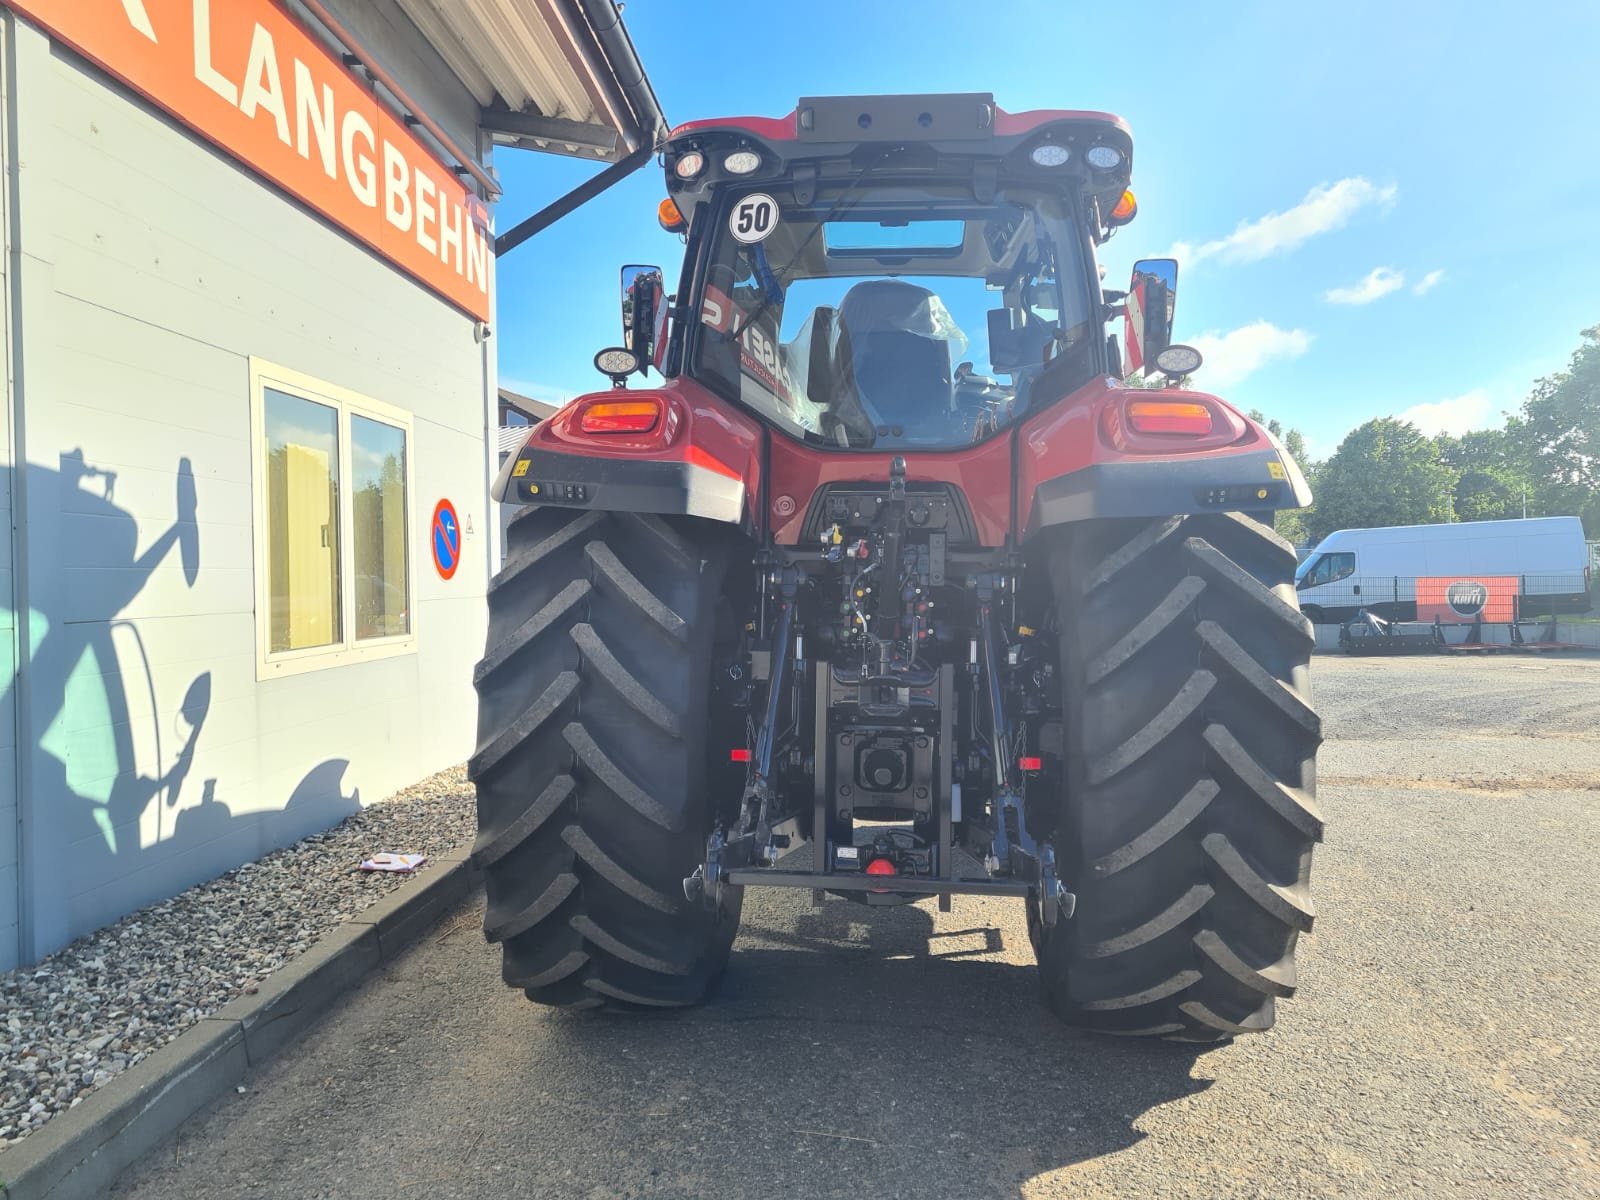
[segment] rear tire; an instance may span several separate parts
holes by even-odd
[[[479,832],[473,853],[486,878],[485,935],[502,946],[503,979],[539,1003],[570,1008],[656,1008],[696,1004],[708,998],[723,973],[738,922],[741,889],[727,889],[728,900],[718,912],[686,900],[681,883],[703,860],[713,813],[707,785],[708,707],[715,611],[727,559],[725,534],[688,520],[538,507],[525,511],[511,523],[506,564],[490,587],[488,648],[475,676],[479,697],[478,748],[468,768],[477,789]]]
[[[1293,550],[1270,529],[1240,515],[1208,514],[1160,519],[1091,521],[1060,533],[1048,563],[1058,610],[1067,737],[1066,794],[1054,831],[1066,886],[1078,896],[1075,918],[1035,929],[1046,1002],[1067,1023],[1103,1032],[1208,1041],[1271,1027],[1276,1000],[1295,992],[1295,940],[1313,924],[1309,876],[1312,847],[1324,830],[1313,796],[1320,721],[1310,706],[1309,658],[1315,638],[1295,602]]]

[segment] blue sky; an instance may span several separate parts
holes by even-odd
[[[1101,250],[1111,284],[1125,279],[1134,258],[1177,250],[1181,266],[1176,335],[1208,353],[1196,384],[1304,430],[1316,457],[1326,457],[1350,428],[1376,415],[1407,414],[1430,432],[1497,425],[1539,376],[1561,369],[1585,328],[1600,322],[1600,4],[1557,0],[1521,15],[1502,3],[1086,4],[1054,0],[816,0],[806,5],[631,0],[624,17],[670,122],[736,114],[784,115],[801,94],[990,91],[1003,108],[1106,108],[1133,126],[1139,218]],[[617,267],[624,262],[662,263],[673,282],[682,246],[654,223],[662,176],[652,164],[501,260],[496,345],[503,384],[553,399],[602,386],[589,359],[618,338]],[[508,191],[496,214],[502,231],[596,171],[594,164],[503,150],[495,162]]]

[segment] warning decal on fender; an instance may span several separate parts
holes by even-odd
[[[729,229],[734,238],[741,243],[749,244],[761,242],[774,231],[779,219],[779,208],[777,202],[769,195],[757,193],[742,198],[735,203],[729,218]]]

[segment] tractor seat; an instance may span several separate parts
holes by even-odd
[[[937,315],[945,315],[941,301],[929,290],[896,280],[867,280],[852,287],[839,305],[836,377],[843,383],[840,416],[849,424],[857,424],[864,415],[866,425],[925,430],[949,422],[952,403],[952,376],[950,343],[936,324]]]

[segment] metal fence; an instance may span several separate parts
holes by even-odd
[[[1358,617],[1363,610],[1389,621],[1440,621],[1446,624],[1505,623],[1600,611],[1600,600],[1591,586],[1600,571],[1534,575],[1347,576],[1322,582],[1306,578],[1299,590],[1300,607],[1316,623],[1342,623]]]

